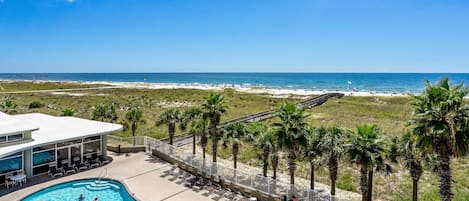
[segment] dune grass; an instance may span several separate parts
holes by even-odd
[[[167,129],[164,125],[157,128],[154,124],[160,112],[166,107],[177,106],[182,109],[190,107],[199,106],[210,92],[202,90],[186,89],[160,89],[156,90],[144,89],[102,89],[96,90],[75,91],[70,94],[86,94],[82,96],[59,95],[48,93],[36,93],[0,95],[0,103],[7,99],[13,100],[19,106],[8,113],[22,113],[39,112],[59,116],[64,108],[72,108],[76,111],[75,116],[85,118],[91,118],[91,114],[95,105],[107,101],[115,102],[118,106],[119,122],[123,121],[123,115],[128,107],[132,105],[138,106],[143,110],[146,123],[138,128],[137,135],[145,135],[157,138],[167,137]],[[310,115],[309,120],[314,126],[338,126],[353,130],[357,124],[377,124],[386,135],[390,136],[402,133],[412,113],[410,105],[411,97],[344,97],[340,99],[331,99],[322,106],[307,110]],[[298,101],[299,99],[291,98],[276,98],[263,94],[253,94],[239,93],[232,90],[221,91],[226,97],[230,107],[227,114],[222,118],[225,120],[253,113],[276,108],[284,101]],[[408,172],[398,164],[394,164],[395,173],[387,176],[377,174],[375,178],[374,197],[383,200],[411,200],[411,180]],[[455,195],[454,200],[469,200],[469,160],[465,158],[453,159],[452,169],[453,173],[453,191]],[[83,88],[83,85],[66,83],[47,83],[15,82],[6,84],[0,83],[5,91],[19,91],[40,89]],[[342,162],[339,168],[339,175],[337,186],[342,189],[358,192],[358,168]],[[419,200],[439,200],[438,183],[438,177],[432,173],[426,171],[420,182]],[[256,151],[251,143],[244,142],[239,157],[239,161],[249,165],[260,166],[262,162],[256,158]],[[322,167],[317,170],[316,180],[320,182],[329,184],[327,168]],[[309,167],[307,163],[300,162],[297,175],[302,177],[309,178]],[[230,145],[225,149],[220,149],[219,156],[223,158],[231,158]],[[44,105],[39,108],[28,108],[31,102],[39,102]],[[125,131],[115,134],[122,136],[131,136],[130,131]],[[285,171],[286,166],[282,160],[279,167],[281,171]],[[274,122],[274,119],[267,122]],[[210,152],[210,147],[206,150]]]

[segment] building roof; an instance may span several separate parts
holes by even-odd
[[[0,112],[0,136],[23,132],[27,131],[31,131],[39,129],[39,127],[33,123],[32,122],[28,122],[22,121],[7,114]]]
[[[23,131],[32,130],[32,141],[3,147],[0,147],[0,158],[19,151],[29,149],[33,147],[53,143],[102,134],[107,134],[118,131],[122,129],[123,125],[96,121],[73,117],[58,117],[44,114],[36,113],[13,115],[5,115],[4,113],[0,115],[0,133],[14,131],[12,130]],[[5,125],[4,120],[8,121]]]

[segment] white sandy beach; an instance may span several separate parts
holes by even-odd
[[[59,81],[43,80],[39,81],[27,80],[16,81],[8,80],[0,80],[2,82],[24,82],[45,83],[49,82],[70,83],[89,85],[92,84],[106,85],[121,88],[131,88],[154,89],[188,89],[211,90],[217,90],[232,89],[239,92],[258,94],[265,94],[280,98],[287,97],[292,95],[297,96],[302,96],[319,95],[327,93],[342,93],[348,96],[384,96],[388,97],[395,96],[408,96],[410,93],[396,93],[388,92],[390,93],[367,91],[346,91],[324,90],[293,89],[276,89],[256,86],[223,84],[211,84],[189,83],[158,83],[136,82],[120,82],[98,81],[83,82],[79,81]]]

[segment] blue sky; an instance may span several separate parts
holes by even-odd
[[[142,0],[0,0],[0,72],[469,72],[469,1],[395,0],[224,0],[171,0],[167,1]]]

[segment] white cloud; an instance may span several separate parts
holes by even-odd
[[[72,3],[76,0],[65,0],[69,3]],[[0,0],[1,1],[3,0]]]

